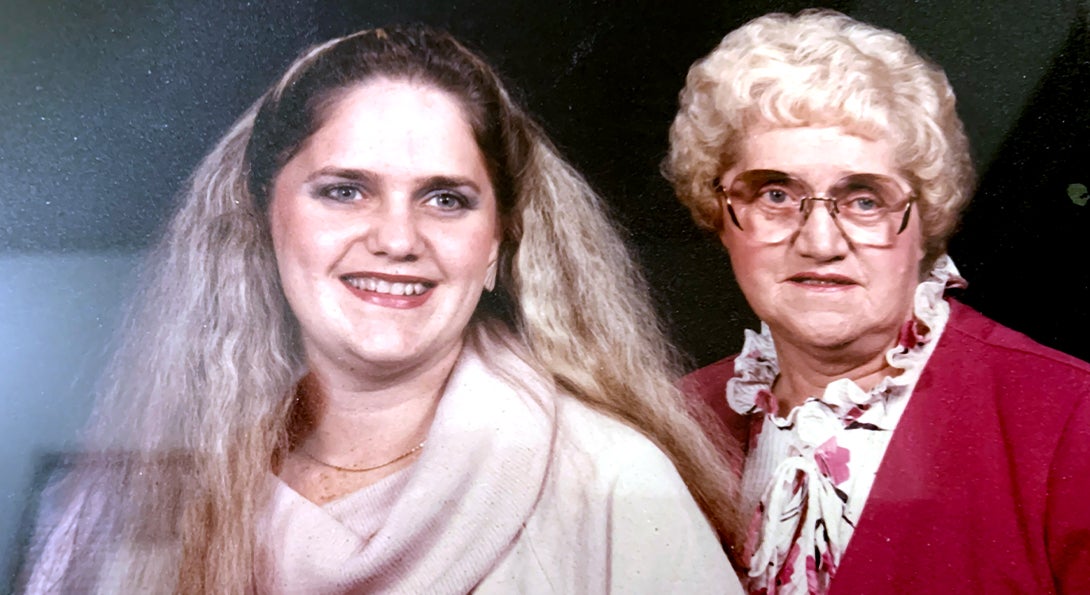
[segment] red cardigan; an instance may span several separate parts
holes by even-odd
[[[1090,593],[1090,365],[1037,343],[950,299],[951,316],[888,447],[856,529],[830,587],[830,593]],[[745,453],[750,419],[733,412],[725,401],[725,384],[733,375],[733,356],[696,371],[685,378],[682,386],[711,405],[722,424],[713,431],[725,432],[733,448]]]

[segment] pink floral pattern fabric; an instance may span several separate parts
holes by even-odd
[[[782,417],[776,414],[776,399],[770,390],[779,372],[774,342],[767,326],[762,323],[761,334],[747,330],[744,348],[735,361],[735,377],[728,382],[725,395],[731,408],[740,414],[754,416],[742,484],[743,510],[754,511],[743,559],[750,561],[745,584],[750,593],[775,594],[826,593],[852,535],[884,453],[913,389],[949,318],[949,307],[942,297],[946,287],[966,285],[950,258],[945,255],[939,258],[929,275],[915,290],[914,318],[904,323],[897,345],[886,353],[886,361],[901,372],[884,379],[870,391],[864,391],[848,378],[830,382],[822,395],[812,397]]]

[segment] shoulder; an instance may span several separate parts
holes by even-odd
[[[995,398],[979,400],[995,404],[1003,430],[1003,448],[1020,478],[1019,495],[1033,494],[1043,504],[1023,503],[1022,510],[1040,510],[1045,524],[1045,538],[1053,580],[1062,592],[1085,592],[1090,586],[1090,578],[1085,571],[1090,561],[1090,550],[1086,546],[1086,537],[1090,523],[1090,509],[1084,504],[1090,485],[1090,364],[1045,346],[984,316],[965,305],[951,300],[951,318],[933,357],[943,371],[934,378],[948,381],[961,392],[990,392]],[[968,432],[972,436],[980,436],[980,432]]]
[[[583,540],[584,556],[603,555],[612,592],[636,592],[742,593],[718,538],[668,456],[646,436],[626,424],[567,396],[559,401],[557,451],[550,495],[544,497],[543,509],[551,509],[547,531],[570,525],[573,529],[564,532],[567,540],[578,534]]]
[[[730,408],[726,400],[726,388],[728,381],[734,376],[734,363],[737,355],[733,355],[706,366],[698,369],[683,377],[679,384],[681,389],[689,398],[694,399],[711,410],[719,421],[729,428],[737,424],[736,415]]]
[[[1090,445],[1090,426],[1084,427],[1090,407],[1090,364],[1040,344],[954,300],[949,300],[951,308],[949,321],[916,386],[915,393],[903,423],[928,433],[935,419],[923,410],[956,412],[960,431],[957,438],[971,440],[990,432],[1009,450],[1036,467],[1047,467],[1063,441],[1074,440],[1084,449]]]
[[[1004,386],[1021,388],[1034,386],[1047,387],[1051,392],[1061,387],[1085,394],[1090,392],[1090,364],[1036,342],[1023,334],[1002,325],[956,300],[949,300],[951,311],[950,318],[935,354],[938,364],[948,359],[962,364],[954,373],[984,373],[1002,380]]]
[[[674,466],[658,446],[636,429],[569,396],[562,395],[557,400],[558,430],[558,453],[564,456],[575,457],[592,466],[600,480],[610,482],[621,477],[650,475],[659,480],[672,480],[658,483],[662,486],[672,483],[680,484],[681,480]]]
[[[738,465],[742,464],[737,454],[745,450],[749,434],[749,418],[735,412],[729,405],[726,398],[726,387],[728,382],[734,375],[734,365],[737,355],[732,355],[707,366],[697,369],[683,378],[679,384],[684,394],[696,401],[698,406],[705,409],[711,416],[704,415],[702,422],[708,432],[715,437],[724,455]]]
[[[709,365],[699,368],[682,378],[680,386],[685,393],[692,396],[699,396],[706,402],[710,403],[715,400],[722,400],[727,382],[734,375],[734,362],[737,355],[732,355]]]
[[[649,438],[634,428],[571,397],[563,396],[557,402],[557,434],[550,482],[556,492],[585,501],[592,510],[606,504],[614,512],[620,507],[654,502],[659,507],[664,507],[661,513],[671,515],[681,511],[699,517],[702,524],[707,524],[672,460]]]

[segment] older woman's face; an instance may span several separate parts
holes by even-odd
[[[925,254],[917,214],[912,212],[906,228],[883,247],[850,242],[821,203],[816,203],[808,218],[795,233],[776,243],[759,242],[750,231],[739,230],[724,211],[720,236],[731,257],[732,267],[742,290],[757,315],[769,325],[777,341],[788,341],[801,347],[827,349],[851,345],[861,339],[893,342],[901,325],[911,316],[914,292],[919,276],[919,262]],[[838,128],[797,127],[793,128],[759,128],[742,142],[739,162],[721,176],[721,184],[729,186],[739,173],[754,170],[773,170],[788,174],[821,194],[850,174],[875,174],[892,178],[908,191],[908,184],[897,174],[892,143],[851,135]]]
[[[496,200],[485,163],[458,101],[447,93],[423,84],[377,79],[350,90],[332,106],[321,127],[279,173],[274,182],[269,214],[274,249],[285,295],[301,326],[305,350],[312,368],[327,366],[366,375],[369,371],[385,374],[423,368],[452,356],[460,347],[463,332],[480,298],[487,269],[497,258],[500,235]]]

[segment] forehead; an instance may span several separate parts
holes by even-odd
[[[402,170],[424,168],[436,173],[458,173],[465,175],[484,171],[483,158],[461,104],[453,95],[425,83],[378,78],[352,87],[339,94],[325,109],[320,127],[306,142],[298,156],[312,162],[313,166],[333,165],[344,167],[356,167],[396,173]]]
[[[755,129],[745,136],[739,148],[738,162],[732,169],[737,171],[755,169],[779,170],[792,174],[825,180],[834,179],[844,174],[864,172],[894,176],[897,172],[893,144],[884,139],[872,139],[850,133],[839,127],[764,127]]]

